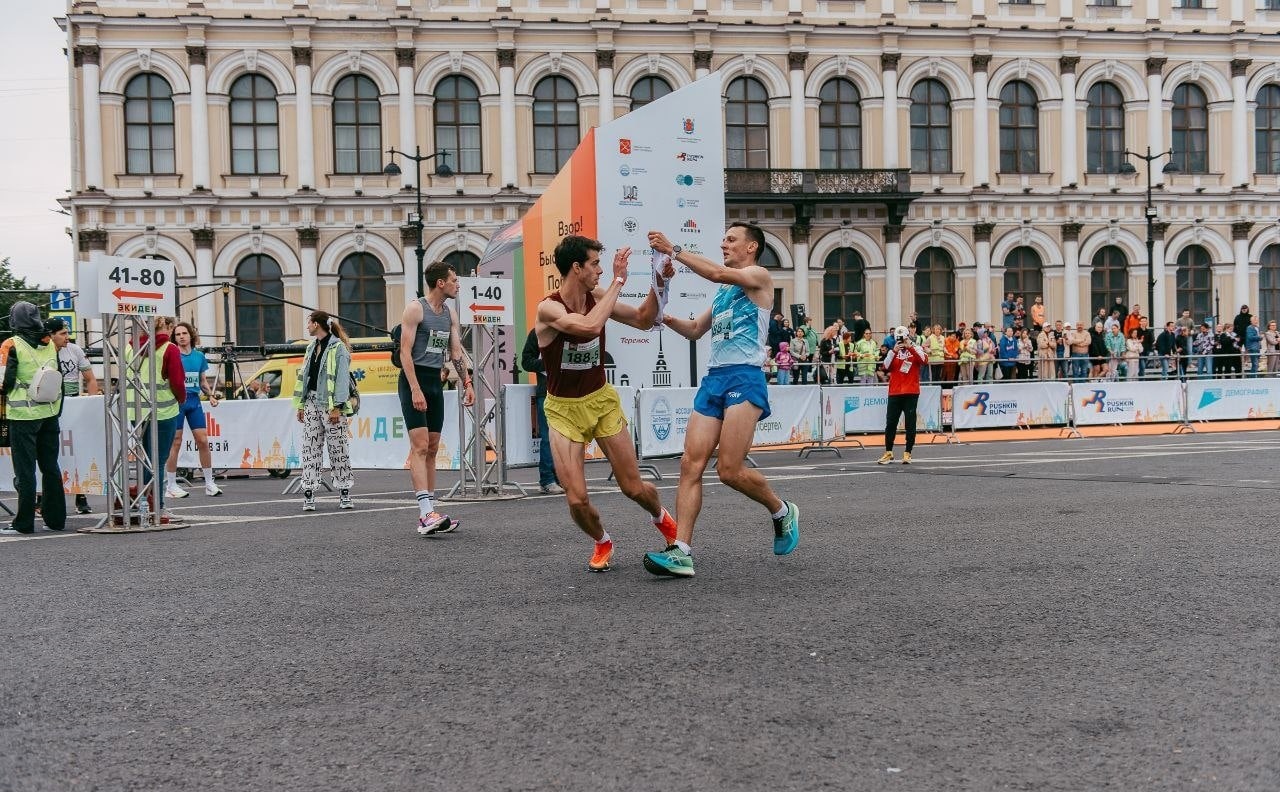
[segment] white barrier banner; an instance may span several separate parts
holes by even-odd
[[[1082,383],[1071,385],[1076,425],[1089,425],[1167,422],[1183,421],[1182,384],[1174,379],[1169,381]]]
[[[100,495],[105,492],[105,477],[107,466],[105,447],[105,428],[102,396],[85,396],[65,399],[60,425],[59,464],[63,478],[64,492],[68,494]],[[0,448],[0,491],[15,492],[11,448]]]
[[[887,415],[888,385],[876,386],[856,386],[824,388],[824,392],[833,392],[836,405],[841,406],[845,433],[884,432]],[[942,390],[940,386],[923,385],[917,404],[917,431],[941,431],[941,412]],[[905,426],[903,418],[899,426]]]
[[[754,446],[794,443],[807,443],[819,440],[822,434],[820,399],[820,390],[818,386],[785,385],[781,386],[767,386],[771,415],[757,424],[753,442]]]
[[[691,415],[696,388],[653,388],[640,390],[637,415],[640,455],[644,457],[670,455],[679,455],[683,449],[688,420]]]
[[[534,437],[537,425],[535,412],[536,384],[509,384],[502,387],[505,418],[504,444],[507,466],[521,466],[536,465],[538,461],[540,439]]]
[[[843,438],[846,433],[843,421],[843,399],[834,388],[821,388],[822,416],[822,442],[828,442]]]
[[[1280,379],[1268,378],[1255,379],[1191,380],[1187,382],[1187,404],[1190,420],[1207,420],[1273,418],[1280,417]]]
[[[955,429],[1058,425],[1067,423],[1066,410],[1069,392],[1068,384],[1061,382],[1028,382],[978,386],[968,385],[955,387],[953,395],[953,424]]]

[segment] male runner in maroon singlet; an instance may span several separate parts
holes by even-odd
[[[546,414],[556,475],[564,490],[574,522],[596,542],[588,570],[599,573],[608,570],[614,545],[588,495],[584,464],[586,446],[594,439],[608,458],[621,491],[647,511],[668,543],[674,541],[677,525],[663,506],[655,486],[640,477],[635,450],[616,390],[607,383],[604,368],[606,321],[611,318],[638,329],[650,330],[659,316],[658,300],[653,288],[639,308],[616,301],[627,278],[628,247],[617,251],[613,260],[613,279],[607,288],[600,288],[602,243],[582,236],[567,236],[555,247],[554,261],[562,279],[560,288],[543,299],[538,306],[535,331],[547,378]],[[675,270],[668,260],[663,276],[670,279]]]

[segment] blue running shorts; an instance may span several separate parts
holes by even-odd
[[[696,412],[722,421],[728,407],[744,402],[749,402],[762,410],[761,421],[771,414],[765,375],[760,367],[747,364],[736,364],[711,368],[701,382],[695,397],[693,407]]]
[[[176,426],[180,430],[184,423],[192,430],[206,429],[206,417],[199,397],[193,399],[189,398],[185,400],[180,408],[180,412]]]

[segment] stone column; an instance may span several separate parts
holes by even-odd
[[[1063,187],[1069,187],[1077,184],[1080,179],[1077,152],[1076,70],[1080,60],[1079,56],[1063,56],[1059,59],[1060,73],[1060,86],[1062,95],[1061,114],[1061,145],[1062,149],[1060,183]]]
[[[1235,300],[1231,308],[1246,304],[1256,306],[1249,293],[1249,235],[1255,222],[1249,221],[1232,222],[1232,233],[1234,261],[1233,278],[1233,291]],[[1229,309],[1227,315],[1232,315]]]
[[[603,126],[614,119],[614,67],[615,51],[611,49],[601,49],[596,51],[596,57],[599,87],[599,125]]]
[[[1080,223],[1070,222],[1064,224],[1061,229],[1064,256],[1063,313],[1061,317],[1064,321],[1091,321],[1088,311],[1081,313],[1080,290],[1079,235],[1083,227]]]
[[[988,70],[991,57],[988,53],[972,56],[974,86],[973,125],[974,132],[973,177],[972,183],[976,188],[989,184],[991,180],[990,153],[991,143],[989,129],[988,90],[989,83]]]
[[[977,308],[976,320],[993,320],[996,316],[991,297],[991,236],[995,226],[988,222],[974,224],[973,230],[976,250],[975,289]]]
[[[693,55],[695,70],[695,79],[701,79],[709,75],[713,54],[712,50],[695,50]]]
[[[1166,285],[1165,268],[1166,264],[1164,236],[1170,225],[1166,222],[1154,222],[1152,228],[1153,245],[1152,252],[1152,266],[1151,277],[1155,282],[1153,289],[1154,304],[1146,306],[1146,314],[1150,320],[1150,327],[1163,329],[1163,321],[1170,317],[1176,317],[1177,313],[1170,313],[1167,306],[1168,298],[1165,292]]]
[[[886,268],[886,323],[888,327],[895,327],[900,323],[902,315],[901,260],[901,247],[900,238],[903,229],[902,225],[887,224],[884,228],[886,244],[885,252]]]
[[[518,183],[516,142],[518,133],[516,125],[515,74],[514,68],[515,56],[515,48],[499,48],[497,52],[499,75],[501,159],[501,183],[503,188],[515,189]],[[416,284],[412,291],[406,293],[416,293]]]
[[[881,57],[883,102],[882,119],[882,168],[894,169],[899,167],[898,99],[898,65],[901,57],[900,53],[883,53]]]
[[[297,229],[300,251],[301,277],[301,301],[308,311],[317,309],[319,305],[319,297],[317,247],[319,235],[319,229],[314,226],[304,226]]]
[[[807,168],[808,153],[805,111],[805,65],[807,58],[807,52],[795,51],[788,54],[790,82],[790,164],[792,168],[799,169]]]
[[[397,66],[397,79],[399,114],[399,150],[413,154],[417,145],[416,130],[416,116],[414,78],[416,51],[413,47],[397,47],[395,51]],[[411,189],[414,185],[415,169],[406,165],[402,169],[400,181],[401,189]],[[453,167],[457,170],[461,170],[459,162],[454,162]],[[457,156],[461,155],[457,152],[453,152]]]
[[[207,52],[205,46],[187,46],[186,51],[189,63],[189,68],[192,136],[191,134],[193,188],[198,191],[209,190],[211,182],[206,64]]]
[[[83,122],[83,166],[85,189],[103,190],[104,185],[100,96],[100,74],[99,70],[100,48],[96,45],[75,46],[73,58],[74,65],[81,68],[81,99]]]
[[[1233,188],[1248,184],[1250,180],[1248,152],[1251,148],[1249,119],[1247,109],[1247,70],[1251,63],[1250,59],[1233,59],[1231,63],[1232,93],[1231,135],[1230,184]]]
[[[1152,153],[1156,153],[1164,151],[1163,133],[1164,123],[1162,94],[1163,90],[1162,70],[1166,62],[1165,58],[1149,57],[1146,62],[1148,97],[1147,137]],[[1157,181],[1153,178],[1153,184]]]
[[[213,262],[213,246],[215,239],[214,228],[207,227],[192,229],[195,253],[196,282],[201,285],[214,283]],[[197,326],[205,333],[212,334],[216,326],[216,291],[201,295],[197,299]],[[200,289],[201,292],[209,291],[210,287],[205,286]]]
[[[806,304],[806,315],[813,313],[808,305],[809,293],[808,286],[809,264],[809,244],[811,227],[809,217],[798,217],[796,221],[791,227],[792,243],[792,256],[794,265],[793,276],[793,302]]]
[[[416,226],[412,225],[405,225],[400,227],[400,236],[403,253],[403,269],[404,293],[406,301],[411,300],[416,296],[419,286],[417,282],[416,257],[415,251],[417,246],[418,234]]]
[[[314,190],[316,183],[313,134],[312,101],[312,74],[311,70],[312,52],[311,47],[300,47],[294,46],[292,50],[295,68],[297,131],[297,179],[300,191]]]

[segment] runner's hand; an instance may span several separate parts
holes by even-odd
[[[427,410],[427,403],[425,396],[421,390],[416,389],[412,391],[411,400],[413,408],[416,410],[424,412]]]
[[[297,421],[301,423],[304,419],[304,412],[301,408],[296,411]]]
[[[651,247],[659,252],[669,256],[673,253],[673,248],[672,244],[663,233],[656,231],[650,231],[648,234],[648,241]]]
[[[335,424],[339,423],[341,416],[341,410],[336,408],[330,411],[329,416],[329,421],[331,424]]]
[[[465,407],[469,407],[473,405],[475,400],[475,396],[473,388],[470,386],[466,386],[463,393],[462,405]]]
[[[625,282],[627,275],[628,260],[632,249],[628,246],[620,249],[616,252],[613,261],[613,273],[615,278],[620,278]]]

